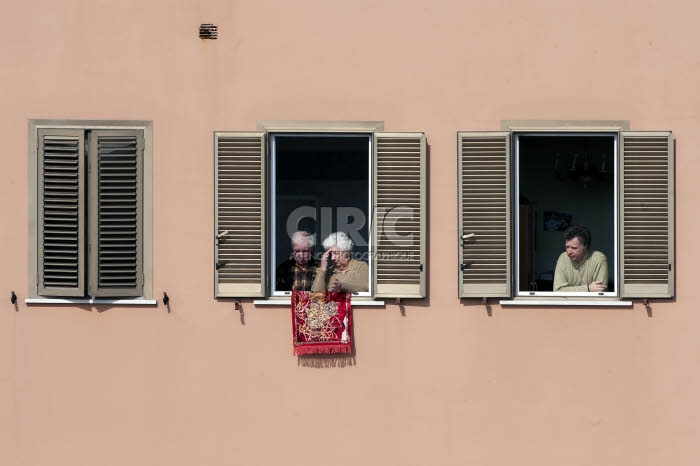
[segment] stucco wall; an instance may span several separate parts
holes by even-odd
[[[697,252],[695,245],[700,101],[700,5],[691,0],[621,2],[593,1],[313,1],[41,1],[4,3],[0,42],[0,200],[0,281],[6,301],[0,313],[0,464],[13,465],[312,465],[461,464],[490,465],[695,465],[699,462],[700,316],[695,299]],[[213,130],[251,130],[263,119],[328,120],[382,120],[387,131],[425,131],[429,145],[429,297],[421,301],[355,309],[355,363],[344,367],[307,367],[291,354],[289,309],[257,307],[244,302],[245,324],[231,302],[213,300]],[[676,300],[626,308],[505,308],[457,298],[456,131],[498,129],[503,119],[625,119],[634,130],[673,130],[677,141]],[[27,120],[32,118],[153,120],[153,290],[171,295],[170,312],[164,307],[27,305]],[[199,23],[219,24],[219,40],[202,42],[197,35]],[[8,302],[11,289],[21,298],[16,307]]]

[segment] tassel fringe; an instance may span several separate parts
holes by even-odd
[[[306,345],[294,346],[294,355],[297,356],[315,354],[322,354],[351,353],[351,344],[334,344],[330,345],[318,344],[308,344]]]

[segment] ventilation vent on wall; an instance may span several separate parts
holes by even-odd
[[[209,39],[216,40],[218,37],[218,26],[213,24],[201,24],[199,28],[199,37],[202,39]]]

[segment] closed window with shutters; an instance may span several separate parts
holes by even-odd
[[[591,299],[668,298],[674,295],[674,142],[671,132],[629,132],[624,122],[518,122],[496,132],[460,132],[458,135],[459,297],[470,298],[522,298],[521,303],[534,302],[533,299],[583,303]],[[564,232],[573,225],[583,225],[589,229],[592,239],[587,250],[596,252],[595,262],[575,261],[566,256]],[[576,271],[569,274],[576,279],[579,268],[594,264],[605,269],[605,289],[589,291],[589,283],[576,283],[575,286],[563,286],[564,266],[570,263]],[[580,268],[582,278],[587,272],[585,268]]]
[[[146,202],[144,186],[150,178],[150,122],[84,122],[31,120],[29,129],[30,153],[30,296],[39,298],[100,299],[130,299],[150,296],[150,249],[150,241],[145,241],[145,231],[150,231],[150,197]]]

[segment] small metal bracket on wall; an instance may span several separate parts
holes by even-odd
[[[483,297],[482,300],[482,304],[485,306],[487,313],[488,316],[492,316],[492,312],[491,307],[488,302],[488,297]]]
[[[17,300],[17,297],[14,291],[12,291],[11,294],[11,302],[12,304],[16,304]]]
[[[241,325],[245,325],[245,313],[240,300],[235,300],[234,303],[234,309],[239,311],[240,315],[240,319]]]

